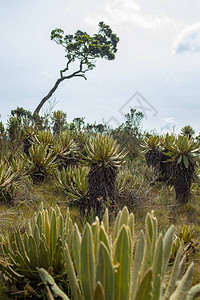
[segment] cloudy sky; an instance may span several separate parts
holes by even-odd
[[[11,0],[0,0],[0,33],[1,37],[0,58],[1,73],[0,90],[1,119],[5,122],[11,110],[18,106],[33,111],[42,98],[47,94],[59,76],[59,70],[65,67],[64,49],[50,40],[51,29],[62,28],[66,34],[73,33],[78,29],[86,31],[90,34],[96,33],[98,29],[98,21],[105,21],[120,38],[115,61],[98,60],[95,69],[87,73],[87,81],[81,78],[75,78],[62,82],[51,100],[57,102],[55,110],[61,109],[67,113],[69,122],[76,117],[86,117],[87,122],[99,122],[103,119],[113,126],[123,122],[123,116],[132,107],[144,112],[145,116],[143,123],[143,129],[156,129],[157,131],[178,130],[185,125],[191,124],[194,128],[197,134],[200,130],[199,120],[200,112],[200,19],[199,15],[200,4],[198,0],[99,0]],[[44,110],[49,110],[49,103]]]

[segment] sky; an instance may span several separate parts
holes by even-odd
[[[0,53],[0,108],[1,119],[5,124],[11,110],[20,107],[33,111],[41,100],[49,91],[59,77],[59,71],[66,66],[65,50],[50,39],[51,30],[58,28],[64,29],[65,34],[73,34],[79,29],[90,34],[97,33],[99,21],[105,21],[120,38],[115,60],[111,61],[100,59],[96,62],[96,68],[87,73],[87,81],[82,78],[74,78],[62,82],[50,101],[43,109],[43,113],[47,112],[55,103],[54,110],[62,110],[67,113],[67,119],[70,123],[75,117],[85,117],[85,122],[94,123],[108,122],[111,128],[124,122],[124,115],[134,108],[144,113],[145,117],[142,124],[144,130],[155,130],[159,132],[173,131],[178,132],[184,125],[192,125],[197,135],[200,131],[200,124],[199,120],[200,110],[200,19],[199,15],[200,4],[198,0],[111,0],[16,0],[0,0],[0,34],[1,38]]]

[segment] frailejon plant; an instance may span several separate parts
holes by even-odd
[[[54,137],[51,131],[47,130],[49,131],[47,131],[42,130],[38,132],[34,137],[34,142],[37,144],[43,144],[45,146],[53,146],[54,142]]]
[[[62,112],[64,111],[59,110],[58,111],[54,111],[52,114],[51,121],[52,119],[53,127],[53,131],[54,135],[58,135],[62,132],[64,125],[66,121],[66,113]]]
[[[158,176],[157,180],[171,184],[171,178],[172,174],[171,171],[172,167],[172,163],[169,160],[169,156],[166,156],[166,153],[170,152],[166,149],[165,143],[166,137],[162,136],[158,137],[153,135],[152,136],[145,138],[145,139],[141,145],[143,149],[143,151],[142,151],[145,155],[145,157],[148,167],[152,167],[158,175]],[[172,141],[176,138],[172,134],[170,137]],[[168,133],[167,135],[167,139],[169,137]]]
[[[78,163],[78,146],[68,131],[64,131],[66,132],[62,132],[55,138],[53,148],[53,153],[54,153],[59,164],[59,168],[61,169],[63,165],[65,168],[70,165],[74,165],[77,161]]]
[[[80,211],[84,215],[86,211],[90,211],[91,207],[89,200],[88,193],[88,179],[89,167],[80,165],[77,166],[73,167],[68,167],[65,169],[63,168],[60,173],[60,171],[57,172],[54,177],[54,181],[55,185],[63,191],[70,199],[68,202],[70,205],[79,207]]]
[[[70,248],[73,225],[68,210],[66,215],[65,222],[58,206],[57,206],[46,211],[41,204],[40,210],[27,224],[24,236],[22,236],[19,229],[16,229],[7,236],[1,236],[1,243],[3,248],[4,258],[0,260],[0,269],[7,276],[13,280],[27,279],[39,281],[37,268],[42,267],[49,271],[51,274],[62,275],[65,271],[63,250],[66,242]]]
[[[58,165],[58,164],[55,160],[57,159],[56,158],[49,146],[41,143],[42,144],[33,144],[29,149],[29,156],[28,156],[24,153],[22,156],[24,159],[26,163],[27,169],[27,173],[31,176],[33,180],[43,180],[48,176],[54,173]]]
[[[141,146],[143,149],[143,153],[145,154],[145,158],[148,166],[150,167],[151,166],[155,167],[159,165],[160,161],[161,154],[160,151],[160,140],[158,136],[155,136],[153,135],[149,137],[146,137],[141,145]]]
[[[191,288],[194,265],[190,264],[185,273],[185,266],[186,260],[185,256],[181,259],[181,249],[178,250],[170,276],[167,285],[165,281],[165,276],[170,258],[173,240],[174,230],[173,224],[163,237],[162,233],[158,234],[158,229],[157,220],[154,216],[153,212],[147,214],[145,222],[145,236],[143,231],[140,232],[133,260],[133,251],[135,238],[134,231],[134,215],[125,208],[118,213],[114,226],[114,231],[112,235],[112,240],[109,234],[109,222],[108,213],[107,209],[101,223],[97,217],[95,222],[92,225],[86,224],[81,235],[75,224],[72,242],[72,252],[66,243],[64,253],[66,269],[73,300],[80,300],[142,300],[191,300],[196,298],[200,293],[200,284]],[[54,280],[45,269],[41,268],[38,271],[48,291],[48,299],[53,299],[52,291],[56,295],[65,300],[69,299],[67,295],[55,284]]]
[[[103,135],[97,134],[92,136],[89,141],[85,148],[86,155],[84,157],[82,154],[82,163],[90,166],[90,170],[88,176],[88,191],[91,205],[97,215],[99,215],[102,209],[102,203],[97,199],[103,199],[103,201],[108,201],[112,202],[115,197],[115,183],[118,170],[120,166],[124,163],[127,152],[121,149],[114,139],[109,135]]]
[[[194,174],[196,163],[196,159],[200,152],[200,143],[196,143],[193,138],[188,139],[186,136],[180,136],[176,139],[169,137],[171,136],[166,136],[165,142],[165,146],[168,151],[165,155],[170,157],[168,161],[172,162],[171,175],[172,179],[172,183],[174,186],[176,194],[176,198],[179,202],[184,203],[188,201],[190,194],[190,189],[192,181],[194,178]]]

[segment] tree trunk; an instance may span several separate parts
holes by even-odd
[[[34,112],[34,114],[38,115],[40,111],[40,110],[47,100],[51,97],[58,87],[61,82],[67,78],[65,77],[61,77],[63,78],[59,78],[56,82],[54,86],[49,92],[41,101],[37,107]]]
[[[96,164],[92,165],[88,175],[88,192],[90,201],[90,205],[89,210],[93,209],[92,210],[100,219],[102,211],[105,209],[105,206],[110,204],[110,205],[114,204],[115,196],[115,183],[117,174],[117,170],[114,166],[113,168],[109,167],[105,168],[106,167],[100,167]]]

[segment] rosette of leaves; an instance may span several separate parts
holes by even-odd
[[[196,245],[193,240],[194,236],[194,231],[186,225],[183,225],[174,236],[174,242],[172,246],[172,258],[174,258],[181,244],[182,248],[182,254],[183,254],[187,257],[188,257],[193,253],[195,252],[195,247]]]
[[[165,142],[165,146],[168,151],[165,155],[170,157],[168,161],[172,162],[172,180],[175,190],[176,194],[176,198],[179,202],[184,203],[188,201],[190,194],[190,189],[193,178],[194,180],[194,175],[196,163],[196,160],[200,152],[200,146],[199,142],[195,142],[193,138],[188,139],[186,136],[179,135],[177,139],[173,139],[169,136],[167,136]]]
[[[181,129],[181,134],[189,138],[187,139],[190,139],[195,133],[194,129],[189,125],[187,125],[185,126]]]
[[[63,166],[66,167],[69,165],[71,165],[75,164],[78,160],[78,155],[79,157],[78,150],[78,146],[68,131],[60,133],[60,135],[54,141],[53,149],[53,153],[54,153],[59,164],[59,168],[60,170]]]
[[[43,144],[44,146],[48,146],[52,147],[54,143],[54,137],[51,131],[47,130],[48,131],[43,130],[39,131],[34,137],[34,141],[32,141],[36,144]]]
[[[82,155],[82,163],[90,166],[90,170],[88,176],[88,190],[90,201],[91,206],[94,210],[97,215],[99,215],[103,205],[105,201],[113,202],[115,197],[115,185],[117,173],[120,167],[125,161],[127,151],[121,149],[111,135],[105,135],[96,134],[91,137],[88,143],[85,148],[86,155]],[[101,201],[97,200],[101,198]]]
[[[69,167],[65,169],[63,168],[60,173],[59,170],[55,176],[55,180],[54,181],[56,186],[64,191],[64,192],[71,200],[68,202],[70,205],[79,207],[80,210],[83,215],[86,211],[90,210],[90,206],[88,194],[88,178],[89,168],[86,166],[77,165],[79,166],[73,167]]]
[[[65,272],[65,265],[63,253],[64,245],[66,242],[71,248],[71,240],[73,229],[72,221],[68,209],[67,211],[65,221],[57,205],[55,209],[51,208],[48,210],[43,208],[42,204],[39,211],[25,226],[26,229],[23,237],[19,229],[15,229],[6,236],[1,236],[1,240],[4,256],[0,261],[0,268],[3,273],[12,280],[28,279],[34,281],[39,281],[37,269],[39,266],[44,268],[53,275],[63,275]]]
[[[183,225],[183,227],[179,230],[179,234],[178,234],[180,238],[185,242],[183,243],[192,243],[192,239],[194,238],[194,231],[187,226],[188,225]]]
[[[181,258],[181,249],[178,250],[170,275],[168,271],[168,266],[170,259],[173,240],[174,229],[173,225],[169,228],[164,236],[158,233],[158,225],[153,213],[148,213],[145,220],[145,233],[141,231],[138,238],[134,255],[133,254],[135,237],[134,228],[134,215],[125,207],[118,214],[115,221],[112,237],[109,236],[109,224],[108,209],[104,214],[102,223],[97,217],[93,225],[85,224],[82,235],[75,224],[72,240],[72,245],[71,252],[67,244],[64,251],[66,269],[72,296],[71,298],[75,300],[116,300],[194,300],[200,293],[200,285],[190,288],[192,283],[193,276],[194,264],[190,264],[185,273],[186,257]],[[69,300],[68,296],[57,286],[54,280],[47,271],[41,268],[38,271],[47,289],[48,299],[54,299],[52,292],[57,296],[64,300]],[[168,275],[168,282],[166,282],[166,272]]]
[[[51,118],[53,125],[53,131],[54,135],[59,135],[61,132],[63,130],[66,119],[66,113],[62,112],[64,111],[59,110],[58,111],[54,111]]]
[[[152,166],[154,167],[158,167],[161,159],[160,144],[160,140],[158,136],[153,135],[149,137],[146,137],[141,145],[141,146],[143,149],[142,153],[143,152],[145,156],[145,157],[148,167]]]
[[[66,169],[64,168],[63,167],[61,171],[57,170],[57,172],[55,172],[54,177],[54,182],[55,186],[59,188],[60,189],[61,189],[65,192],[70,184],[71,184],[71,167],[67,167]]]
[[[29,157],[25,154],[22,155],[25,161],[27,168],[27,174],[31,176],[33,180],[43,180],[54,173],[58,165],[58,164],[55,160],[57,159],[56,158],[49,146],[41,143],[42,144],[33,144],[29,149]]]

